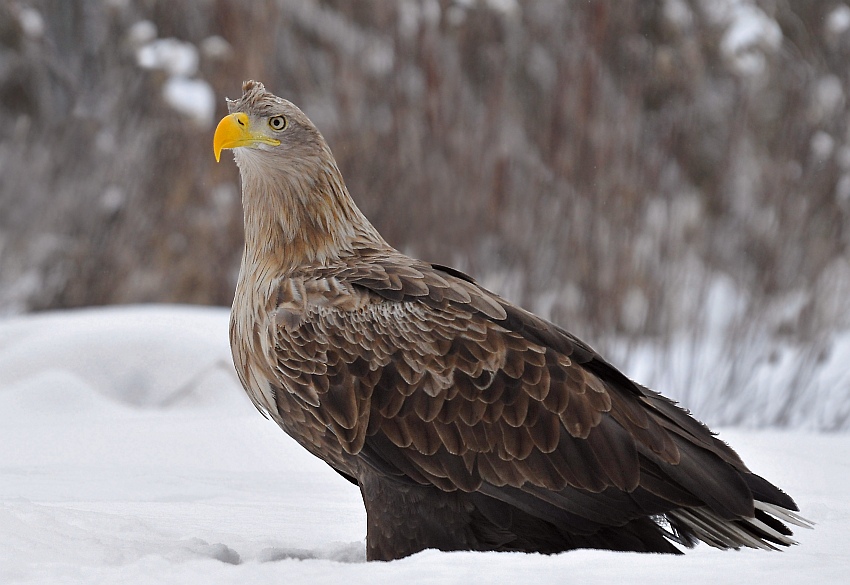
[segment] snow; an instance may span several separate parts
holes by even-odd
[[[748,76],[762,73],[767,65],[766,55],[773,53],[778,50],[782,42],[782,32],[779,24],[754,3],[748,0],[704,0],[700,6],[714,19],[725,24],[726,28],[719,45],[725,58],[739,74]]]
[[[21,28],[26,36],[37,40],[43,36],[45,28],[44,20],[40,12],[30,7],[21,7],[18,16],[19,21]]]
[[[225,39],[218,35],[212,35],[202,40],[199,46],[202,54],[206,57],[215,60],[226,60],[233,56],[234,52],[232,45]]]
[[[831,10],[826,19],[826,31],[830,34],[835,35],[839,35],[850,29],[850,8],[845,4],[840,4]]]
[[[130,44],[136,47],[146,46],[157,37],[157,28],[155,24],[148,20],[140,20],[132,25],[128,30],[127,35],[127,39]],[[140,54],[145,56],[141,58],[141,62],[152,63],[156,54],[151,54],[151,48],[147,48]],[[136,59],[140,59],[139,54]]]
[[[215,110],[215,94],[209,83],[201,79],[191,79],[180,76],[172,76],[165,82],[162,89],[164,99],[172,108],[194,120],[201,128],[211,127]]]
[[[160,69],[173,76],[192,76],[197,72],[199,60],[198,50],[193,44],[173,38],[153,39],[139,48],[136,53],[137,62],[139,66],[145,69]]]
[[[202,79],[192,78],[197,73],[200,58],[198,49],[194,44],[173,38],[155,38],[144,43],[144,39],[156,35],[156,27],[147,21],[142,21],[133,25],[128,33],[131,42],[142,43],[136,51],[137,64],[144,69],[161,70],[167,73],[168,77],[162,88],[163,99],[175,110],[193,120],[202,128],[207,128],[212,124],[215,107],[215,95],[209,83]]]
[[[491,9],[505,15],[512,15],[517,14],[520,10],[520,6],[516,0],[486,0],[486,5]]]
[[[810,145],[811,151],[816,160],[821,163],[825,162],[832,154],[834,152],[836,144],[834,138],[826,132],[822,130],[818,130],[811,138]]]
[[[666,20],[677,28],[683,30],[689,28],[693,23],[693,13],[687,3],[683,0],[665,0],[662,6],[663,14]]]
[[[403,583],[638,583],[678,582],[722,584],[756,580],[778,585],[805,582],[844,583],[850,559],[844,532],[850,525],[850,502],[845,489],[850,477],[850,436],[798,432],[725,430],[721,436],[735,446],[750,466],[790,492],[817,529],[797,531],[800,545],[778,554],[759,551],[719,552],[702,545],[682,558],[582,550],[553,556],[494,553],[444,553],[430,550],[392,563],[364,563],[365,514],[357,489],[310,455],[256,411],[241,391],[230,366],[226,310],[165,306],[144,306],[49,313],[0,320],[0,583],[206,583]]]

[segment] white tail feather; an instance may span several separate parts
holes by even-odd
[[[711,546],[724,549],[746,547],[768,550],[780,550],[775,544],[790,546],[798,543],[787,535],[783,534],[757,518],[743,518],[737,521],[726,520],[718,516],[707,507],[680,509],[668,513],[669,516],[677,519],[691,528],[697,538]],[[755,500],[755,507],[783,522],[804,528],[812,528],[814,523],[783,507]],[[759,531],[777,543],[772,542],[758,536]],[[747,530],[741,523],[749,524],[754,531]]]
[[[780,520],[803,528],[810,529],[814,527],[815,523],[801,516],[795,512],[779,506],[759,501],[755,501],[755,507],[778,518]]]

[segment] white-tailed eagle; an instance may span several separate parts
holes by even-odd
[[[367,558],[396,559],[424,549],[558,552],[578,548],[675,553],[700,541],[721,548],[775,548],[793,543],[787,524],[807,525],[790,496],[748,469],[732,449],[672,401],[630,380],[574,335],[486,290],[460,271],[408,257],[389,245],[354,204],[327,143],[311,121],[291,103],[268,92],[260,82],[248,81],[215,132],[214,150],[232,149],[241,174],[246,244],[232,310],[230,334],[235,368],[254,404],[303,446],[360,487],[367,512]]]

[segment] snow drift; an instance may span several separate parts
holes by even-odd
[[[806,516],[819,524],[814,531],[797,531],[800,545],[778,554],[758,551],[722,552],[701,546],[682,558],[583,550],[552,556],[494,553],[444,553],[430,550],[392,563],[365,563],[365,513],[357,490],[254,411],[231,370],[225,310],[152,306],[62,312],[0,320],[0,583],[291,583],[448,583],[532,581],[536,583],[736,583],[752,578],[778,585],[811,581],[823,584],[845,582],[850,559],[844,536],[850,525],[850,505],[842,488],[850,479],[850,436],[770,431],[724,431],[721,436],[735,446],[753,470],[792,493]]]

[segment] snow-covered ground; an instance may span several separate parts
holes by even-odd
[[[230,369],[226,310],[155,306],[64,312],[0,320],[0,583],[205,583],[376,583],[647,583],[739,583],[753,580],[772,584],[847,583],[850,554],[845,531],[850,528],[850,436],[794,432],[725,430],[721,436],[735,446],[752,468],[788,490],[817,528],[797,532],[800,545],[778,554],[758,551],[722,552],[703,546],[682,557],[579,551],[554,556],[426,552],[392,563],[364,563],[365,514],[357,489],[305,452],[250,406]]]

